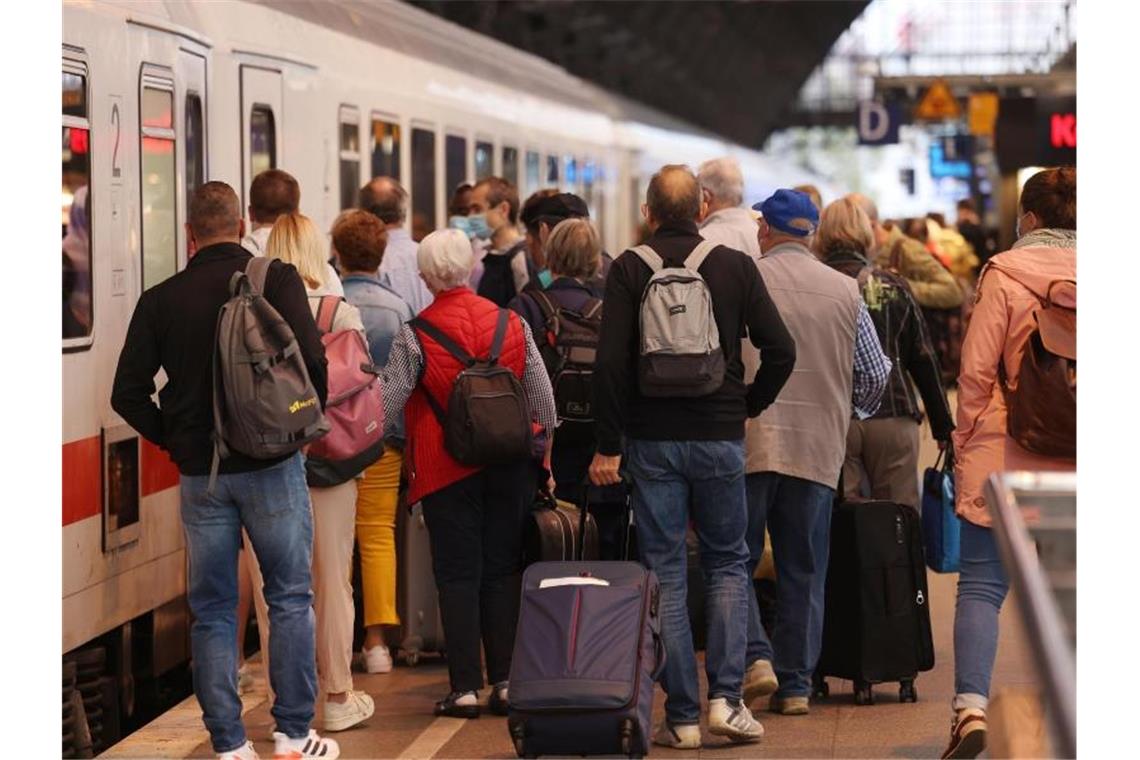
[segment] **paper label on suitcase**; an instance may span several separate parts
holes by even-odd
[[[609,582],[603,579],[590,577],[563,577],[559,578],[547,578],[540,581],[539,586],[540,589],[563,586],[574,585],[583,585],[610,586]]]

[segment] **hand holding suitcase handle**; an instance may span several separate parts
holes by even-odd
[[[622,561],[630,561],[630,538],[634,523],[630,499],[632,488],[632,482],[623,470],[619,474],[619,482],[624,488],[624,493],[626,516],[625,539],[622,543]],[[590,499],[591,478],[588,474],[582,481],[582,504],[579,517],[579,535],[584,536],[585,532]],[[584,549],[584,540],[579,547],[579,560],[581,560]]]

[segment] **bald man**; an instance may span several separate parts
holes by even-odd
[[[419,247],[406,228],[406,224],[409,196],[401,184],[391,177],[382,176],[374,178],[359,191],[358,207],[376,216],[386,226],[387,242],[377,275],[380,282],[406,302],[415,315],[432,302],[433,297],[420,277],[416,256]]]
[[[589,471],[595,485],[616,484],[624,471],[633,481],[632,506],[635,512],[641,560],[660,578],[663,634],[667,655],[662,684],[666,692],[666,720],[653,735],[655,744],[689,750],[701,746],[699,688],[685,593],[685,530],[691,518],[695,524],[709,599],[706,668],[708,678],[709,732],[736,741],[755,741],[764,731],[741,700],[750,583],[747,568],[744,438],[746,418],[757,416],[774,401],[795,364],[795,345],[767,291],[753,260],[743,252],[717,244],[696,268],[711,292],[713,313],[725,362],[725,379],[719,388],[702,397],[659,397],[643,395],[636,380],[641,341],[639,318],[641,295],[654,272],[636,252],[627,250],[613,263],[605,288],[605,311],[595,369],[598,450]],[[702,239],[696,223],[707,211],[697,179],[687,166],[664,166],[650,181],[643,213],[652,233],[647,242],[666,267],[680,267]],[[753,377],[745,378],[740,343],[747,336],[762,353],[762,364]],[[622,439],[627,444],[623,468]]]

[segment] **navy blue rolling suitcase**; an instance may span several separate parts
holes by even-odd
[[[509,684],[509,730],[519,757],[536,757],[543,754],[644,756],[649,750],[654,683],[664,666],[665,654],[660,635],[659,603],[660,591],[656,575],[634,562],[537,562],[524,571],[520,609]]]

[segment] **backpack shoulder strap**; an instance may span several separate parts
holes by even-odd
[[[506,332],[510,314],[510,310],[500,308],[499,315],[488,358],[491,364],[497,364],[500,355]]]
[[[594,319],[603,308],[603,300],[593,297],[589,297],[583,304],[581,311],[582,317],[588,320]]]
[[[263,256],[255,256],[246,264],[245,273],[248,278],[252,292],[256,295],[264,295],[265,284],[269,267],[273,260]]]
[[[417,317],[409,322],[412,326],[431,337],[454,357],[466,366],[470,366],[476,361],[441,330],[430,322],[421,317]]]
[[[697,272],[707,257],[718,244],[708,240],[703,240],[697,244],[684,261],[684,266],[692,271]]]
[[[326,334],[332,332],[336,314],[340,304],[343,300],[341,297],[333,295],[325,295],[320,298],[316,320],[317,328],[321,334]]]
[[[553,301],[545,291],[539,290],[534,290],[522,295],[531,297],[538,307],[543,318],[544,324],[548,333],[552,333],[556,335],[558,331],[558,317],[561,311],[559,305]]]
[[[664,268],[664,261],[658,253],[647,244],[642,244],[629,249],[637,256],[655,273]]]

